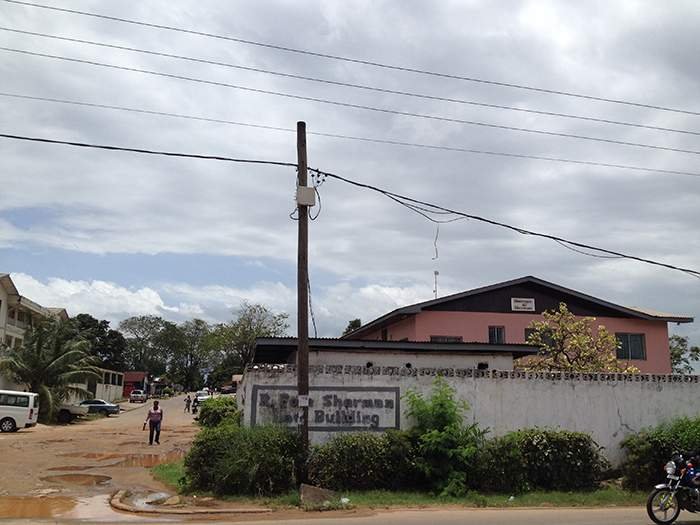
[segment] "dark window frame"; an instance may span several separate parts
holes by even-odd
[[[617,359],[625,361],[647,361],[646,340],[646,333],[618,332],[615,335],[619,343],[616,353]],[[634,337],[639,338],[639,342],[641,347],[641,357],[633,357],[633,351],[632,338]]]
[[[463,342],[463,336],[441,335],[430,335],[430,342],[435,343],[459,343]]]
[[[489,344],[506,344],[506,331],[505,326],[501,325],[492,325],[488,327],[488,340]],[[499,333],[501,337],[498,337]],[[493,338],[492,335],[492,330],[493,332]]]

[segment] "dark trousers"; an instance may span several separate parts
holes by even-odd
[[[153,445],[154,439],[154,433],[155,435],[155,442],[158,443],[160,439],[161,423],[160,421],[157,422],[149,421],[149,444]]]

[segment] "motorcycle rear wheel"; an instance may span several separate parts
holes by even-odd
[[[661,525],[665,525],[673,523],[679,516],[681,508],[676,495],[672,493],[669,488],[660,488],[653,491],[648,497],[646,507],[649,518],[655,523]]]

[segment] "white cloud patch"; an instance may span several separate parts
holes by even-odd
[[[145,287],[133,290],[110,282],[96,280],[92,281],[70,280],[58,278],[51,278],[43,282],[23,273],[13,273],[12,278],[21,294],[45,306],[66,308],[71,316],[80,313],[89,313],[96,317],[116,321],[131,315],[161,315],[171,312],[180,312],[180,307],[167,306],[158,292],[151,288]]]
[[[166,0],[107,2],[82,0],[81,9],[256,40],[437,71],[698,111],[697,29],[700,17],[696,2],[604,1],[574,2],[543,0],[432,2],[322,2],[171,2]],[[202,254],[273,259],[291,268],[296,259],[296,224],[289,219],[295,182],[294,169],[165,158],[0,140],[0,247],[30,253],[35,247],[104,254]],[[472,221],[444,225],[439,235],[439,261],[433,261],[435,226],[383,197],[328,179],[321,188],[323,212],[310,228],[310,265],[336,281],[313,293],[322,333],[340,328],[347,318],[376,316],[388,309],[431,296],[433,270],[440,265],[442,291],[461,290],[531,274],[614,301],[700,316],[697,282],[690,277],[633,263],[588,258],[554,244]],[[456,209],[626,253],[700,269],[699,178],[365,143],[308,135],[309,165]],[[3,52],[0,67],[3,91],[286,127],[304,119],[311,131],[697,172],[697,155],[448,123],[347,108]],[[391,71],[199,37],[9,4],[2,6],[4,26],[233,63],[283,72],[445,97],[697,131],[699,122],[693,116]],[[0,31],[0,45],[209,79],[257,88],[454,118],[695,150],[698,142],[690,135],[485,108],[357,90],[10,33]],[[248,158],[295,161],[295,134],[289,133],[0,97],[4,130],[16,134]],[[254,283],[230,280],[226,286],[155,285],[131,289],[128,274],[115,283],[50,280],[36,287],[53,305],[73,301],[78,309],[116,318],[127,312],[222,318],[244,297],[292,312],[295,296],[271,275]],[[34,210],[52,210],[48,217],[28,217]]]

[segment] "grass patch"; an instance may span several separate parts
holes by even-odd
[[[530,492],[515,496],[511,499],[510,495],[504,494],[483,494],[471,492],[462,498],[451,497],[443,498],[422,492],[397,492],[385,491],[343,492],[342,496],[347,496],[355,507],[383,508],[392,507],[426,507],[446,505],[473,507],[505,508],[510,507],[565,507],[636,506],[641,505],[645,502],[646,494],[642,492],[630,492],[615,488],[605,488],[588,492],[550,492],[538,491]]]
[[[595,507],[618,506],[640,506],[644,504],[647,494],[643,492],[632,492],[611,486],[597,490],[588,492],[555,492],[535,491],[518,495],[511,499],[509,494],[483,494],[472,492],[462,498],[442,498],[425,492],[387,491],[361,491],[338,492],[339,497],[348,497],[355,508],[430,507],[447,505],[467,507],[499,508],[518,507]],[[275,497],[224,496],[218,499],[244,505],[258,505],[280,509],[300,506],[298,491],[292,491]],[[180,481],[184,476],[184,461],[179,461],[157,465],[151,469],[154,478],[175,490],[181,491]],[[213,494],[197,492],[197,495],[208,496]]]
[[[256,498],[248,496],[237,496],[233,495],[225,496],[216,496],[212,493],[199,491],[191,493],[200,496],[213,496],[220,500],[245,505],[257,505],[275,508],[281,508],[298,507],[300,503],[298,491],[294,491],[274,497],[262,497]],[[172,489],[181,493],[185,493],[179,481],[185,476],[184,460],[179,460],[174,462],[161,464],[151,468],[151,472],[155,479],[170,487]]]
[[[185,473],[184,466],[184,460],[157,465],[151,469],[151,471],[155,479],[174,489],[179,491],[180,487],[179,481],[183,478]]]

